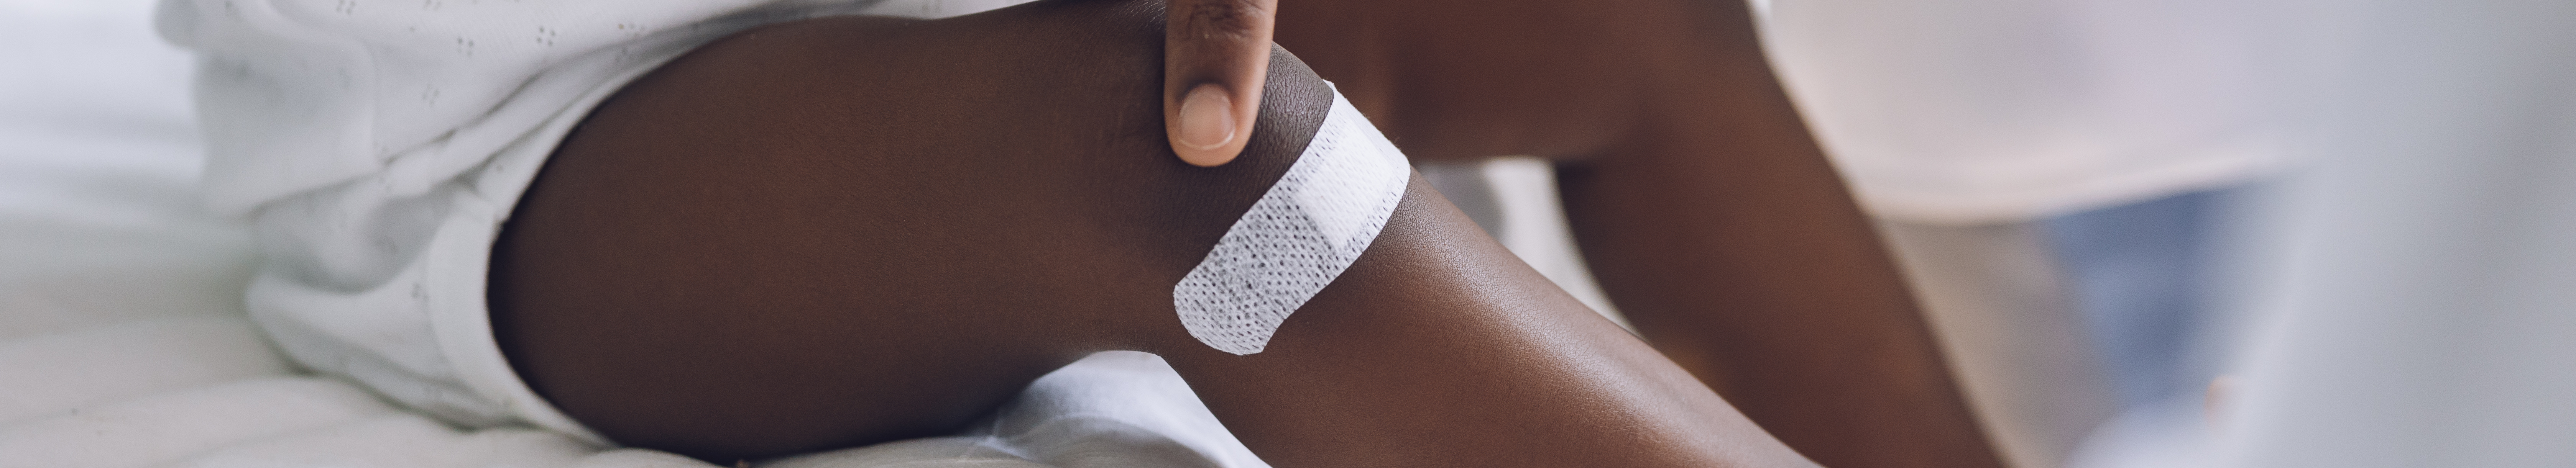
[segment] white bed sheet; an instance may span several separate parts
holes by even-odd
[[[462,430],[402,410],[345,381],[303,373],[274,351],[242,315],[240,294],[254,257],[244,228],[198,209],[194,192],[200,156],[186,97],[189,57],[152,37],[147,0],[0,0],[0,467],[369,467],[404,468],[577,466],[602,468],[707,467],[705,463],[661,452],[634,449],[602,450],[554,433],[522,428]],[[904,467],[1266,467],[1230,436],[1161,359],[1142,353],[1104,353],[1042,379],[987,426],[957,436],[912,440],[764,462],[762,466],[805,468]]]

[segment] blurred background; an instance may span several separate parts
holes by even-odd
[[[1976,410],[2009,462],[2019,467],[2396,466],[2576,466],[2576,247],[2576,152],[2570,149],[2576,3],[2541,1],[2406,2],[2169,0],[1756,0],[1775,71],[1901,262]],[[1464,206],[1494,205],[1481,223],[1570,290],[1589,291],[1561,228],[1549,226],[1548,168],[1541,161],[1510,160],[1424,169]],[[1607,311],[1597,293],[1577,293]]]
[[[2294,0],[1757,0],[1774,66],[1901,262],[1982,419],[2017,468],[2576,466],[2576,146],[2576,1],[2528,0],[2433,2]],[[190,57],[153,37],[149,0],[0,0],[0,376],[0,458],[14,445],[60,442],[29,423],[50,411],[124,396],[57,392],[26,383],[110,372],[64,363],[43,348],[88,325],[234,314],[249,255],[242,228],[194,208],[198,140],[188,102]],[[1425,167],[1422,172],[1510,248],[1605,315],[1617,316],[1588,278],[1564,228],[1547,163],[1525,157]],[[132,340],[184,361],[139,369],[136,394],[287,371],[275,358],[207,361],[208,349],[259,345],[244,328],[217,323]]]

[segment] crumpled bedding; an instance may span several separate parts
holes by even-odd
[[[186,99],[189,57],[152,38],[148,1],[0,1],[0,116],[0,468],[129,467],[573,467],[600,468],[712,467],[703,462],[661,452],[588,446],[568,436],[528,428],[462,429],[395,407],[349,382],[302,372],[270,347],[243,315],[240,296],[253,260],[249,237],[240,225],[202,213],[193,194],[200,157]],[[1169,367],[1148,353],[1099,354],[1044,378],[988,422],[966,433],[764,461],[757,466],[805,468],[920,467],[1266,467],[1223,429]]]

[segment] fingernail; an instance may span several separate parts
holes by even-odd
[[[1200,150],[1214,149],[1228,144],[1235,136],[1236,124],[1231,107],[1230,97],[1216,84],[1203,84],[1190,91],[1182,103],[1178,113],[1180,120],[1178,138],[1182,144]]]

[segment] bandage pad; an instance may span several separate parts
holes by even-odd
[[[1404,195],[1411,173],[1405,157],[1346,100],[1336,92],[1326,117],[1307,147],[1281,178],[1232,225],[1206,257],[1177,284],[1172,295],[1179,320],[1194,338],[1216,349],[1241,356],[1261,352],[1283,321],[1347,269],[1374,241]]]

